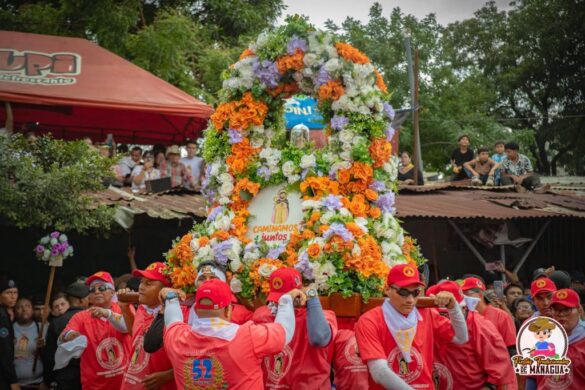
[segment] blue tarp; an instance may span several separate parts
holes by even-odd
[[[323,119],[317,108],[317,103],[315,99],[307,96],[295,96],[285,101],[285,120],[286,128],[289,129],[299,124],[303,124],[310,129],[322,129],[326,126],[322,123]]]

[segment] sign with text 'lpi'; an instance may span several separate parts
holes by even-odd
[[[317,103],[315,99],[307,96],[295,96],[285,101],[285,118],[286,128],[289,129],[299,124],[303,124],[310,129],[324,129],[323,118],[317,108]]]

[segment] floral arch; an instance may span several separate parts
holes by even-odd
[[[306,282],[314,282],[321,294],[340,292],[346,295],[356,292],[367,298],[380,295],[389,269],[394,264],[410,262],[418,265],[424,261],[414,241],[405,234],[394,214],[397,168],[390,141],[395,133],[390,123],[394,115],[385,83],[366,55],[350,45],[339,41],[334,35],[314,29],[303,18],[293,17],[286,25],[261,35],[223,75],[224,80],[219,104],[205,133],[203,155],[207,165],[204,192],[208,201],[208,217],[203,223],[195,225],[190,233],[177,240],[166,255],[170,275],[175,286],[192,293],[196,266],[202,261],[213,260],[229,268],[231,289],[243,298],[251,299],[268,292],[268,277],[273,270],[286,266],[298,268]],[[248,207],[253,199],[263,188],[286,185],[289,191],[298,191],[302,199],[302,223],[285,246],[272,246],[262,241],[252,241],[247,234],[251,217]],[[285,99],[297,94],[315,96],[326,125],[328,145],[318,150],[309,142],[299,146],[291,144],[284,125],[283,105]]]

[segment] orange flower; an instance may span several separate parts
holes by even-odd
[[[387,93],[388,91],[387,87],[382,76],[378,70],[376,69],[374,69],[374,71],[376,75],[376,85],[383,93]]]
[[[373,176],[373,170],[371,166],[367,164],[359,162],[354,162],[352,167],[352,171],[353,177],[357,179],[362,181],[364,183],[369,183]]]
[[[229,239],[230,236],[229,233],[223,230],[218,230],[220,231],[216,231],[213,235],[213,237],[217,238],[220,240],[224,241],[228,239]]]
[[[345,94],[344,86],[338,81],[328,81],[328,82],[320,86],[318,93],[319,100],[323,101],[331,99],[331,100],[335,101]]]
[[[383,138],[374,139],[369,148],[370,154],[374,162],[373,165],[374,168],[379,168],[383,166],[391,157],[392,147],[390,142]]]
[[[349,44],[338,42],[335,46],[339,55],[343,58],[349,61],[353,62],[357,64],[364,64],[370,62],[369,58],[363,53],[351,45]]]
[[[295,81],[290,83],[280,83],[277,87],[267,90],[269,95],[275,98],[282,94],[281,98],[288,98],[294,95],[299,91],[299,86]]]
[[[243,172],[246,168],[252,158],[258,153],[260,149],[252,147],[248,138],[245,138],[240,142],[232,145],[231,149],[232,153],[231,155],[227,157],[226,162],[230,169],[230,173],[235,174],[239,174]]]
[[[285,74],[289,70],[294,70],[299,71],[303,69],[304,65],[303,61],[304,53],[299,49],[297,49],[294,54],[290,55],[285,55],[281,57],[276,60],[276,65],[278,69],[281,74]]]
[[[225,126],[226,122],[228,122],[229,127],[238,130],[244,130],[253,125],[262,125],[268,112],[268,106],[264,102],[255,100],[250,92],[245,92],[241,100],[220,104],[212,115],[211,120],[216,130],[223,130]]]
[[[328,194],[332,194],[337,195],[339,192],[339,183],[333,181],[326,177],[309,177],[301,183],[300,186],[301,193],[305,195],[310,199],[312,195],[312,198],[317,199]],[[312,194],[307,192],[310,190]]]
[[[339,169],[337,173],[337,178],[339,183],[342,184],[346,184],[350,181],[351,177],[351,170],[349,169]]]
[[[381,216],[381,212],[380,208],[376,207],[371,207],[368,213],[371,218],[376,219],[380,217]]]
[[[321,250],[318,244],[314,243],[310,245],[309,246],[307,250],[308,255],[312,257],[317,257],[320,253]]]
[[[239,59],[240,60],[244,59],[245,58],[250,56],[254,56],[256,55],[251,49],[247,48],[240,54]]]
[[[303,239],[308,240],[309,240],[315,237],[315,233],[312,231],[308,229],[307,229],[303,231],[302,235]]]
[[[374,191],[370,189],[366,189],[364,192],[364,194],[369,201],[376,201],[378,198],[378,194]]]
[[[251,200],[245,200],[241,198],[241,192],[243,191],[249,193],[252,197],[256,195],[260,188],[260,184],[253,182],[246,178],[238,180],[234,188],[234,191],[232,196],[232,200],[237,203],[241,203],[245,206]],[[241,212],[240,207],[236,208]]]
[[[278,269],[284,267],[284,264],[279,260],[266,258],[262,258],[255,261],[252,265],[250,269],[249,275],[250,279],[254,284],[257,287],[261,289],[262,293],[268,294],[270,290],[269,280],[263,277],[259,274],[258,270],[262,265],[267,264],[272,265]]]
[[[215,111],[210,118],[216,130],[222,130],[224,127],[226,121],[228,121],[233,111],[235,106],[235,102],[230,102],[228,103],[223,103],[218,106]]]
[[[356,237],[358,237],[358,238],[364,235],[364,233],[362,229],[356,223],[352,222],[349,222],[345,224],[346,228]]]
[[[329,229],[329,225],[323,224],[319,226],[319,229],[320,233],[324,233],[325,232]]]
[[[365,235],[357,240],[357,244],[360,249],[360,254],[354,257],[348,253],[345,254],[344,261],[347,268],[354,269],[366,278],[370,276],[374,275],[380,278],[385,278],[389,270],[388,266],[382,261],[381,250],[377,242],[370,235]]]

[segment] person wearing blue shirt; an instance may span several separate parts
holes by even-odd
[[[495,152],[491,157],[491,159],[495,162],[499,164],[506,158],[505,149],[505,142],[500,140],[495,142],[494,149],[495,147]],[[495,172],[495,185],[501,185],[501,171],[502,170],[498,169]]]

